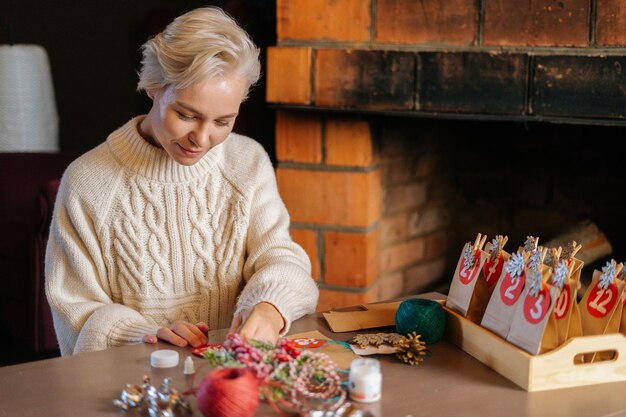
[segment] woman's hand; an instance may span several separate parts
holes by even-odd
[[[209,328],[207,323],[201,322],[194,325],[185,321],[177,321],[166,327],[162,327],[158,330],[156,335],[145,335],[142,342],[155,344],[159,339],[181,347],[187,346],[188,344],[194,347],[204,346],[208,342],[206,334]]]
[[[285,327],[285,321],[279,311],[272,304],[265,302],[260,302],[253,307],[252,310],[245,312],[235,317],[231,326],[230,332],[237,332],[246,339],[250,339],[262,341],[272,344],[275,344],[279,337],[280,331]]]

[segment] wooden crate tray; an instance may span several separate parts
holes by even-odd
[[[446,335],[448,340],[469,354],[527,391],[538,391],[620,381],[626,381],[626,337],[621,334],[579,337],[571,339],[555,350],[539,355],[533,356],[511,344],[502,338],[477,324],[470,321],[444,306],[446,313]],[[586,364],[573,362],[576,356],[581,354],[602,351],[616,351],[611,360]]]

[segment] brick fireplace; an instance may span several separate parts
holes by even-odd
[[[592,219],[610,236],[617,257],[625,251],[626,228],[621,221],[626,183],[622,160],[626,146],[615,140],[626,133],[626,4],[620,0],[545,0],[520,3],[506,0],[277,0],[277,46],[267,50],[267,100],[276,107],[277,182],[292,219],[292,236],[309,253],[321,291],[320,310],[445,287],[463,243],[478,233],[508,234],[513,248],[529,233],[547,239],[563,231],[580,219]]]

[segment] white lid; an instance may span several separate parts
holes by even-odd
[[[167,368],[177,366],[179,362],[179,355],[177,351],[171,350],[157,350],[151,353],[151,366],[158,368]]]

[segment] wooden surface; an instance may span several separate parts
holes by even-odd
[[[509,415],[522,416],[603,416],[626,413],[626,396],[619,394],[626,390],[626,383],[622,382],[529,393],[446,341],[441,341],[430,346],[433,355],[421,365],[414,367],[402,364],[391,357],[382,357],[383,393],[381,402],[361,407],[377,417],[457,416],[479,415],[483,417]],[[112,404],[126,383],[140,383],[144,374],[149,374],[156,385],[166,376],[173,376],[173,386],[180,390],[186,389],[187,383],[182,371],[184,358],[190,354],[190,349],[163,344],[156,346],[142,344],[111,349],[103,351],[0,368],[0,416],[44,417],[49,416],[134,416],[140,414],[117,411]],[[340,340],[348,340],[354,333],[331,333],[320,313],[294,322],[291,332],[296,333],[317,329],[327,336]],[[181,362],[178,368],[152,369],[149,363],[150,352],[159,348],[177,349],[181,354]],[[266,405],[259,409],[258,416],[276,416]],[[208,369],[204,366],[196,376],[196,384]],[[201,416],[192,397],[190,401],[194,410],[194,416]],[[213,342],[222,337],[222,333],[210,335]],[[202,362],[201,358],[194,358],[197,368]],[[367,332],[383,330],[392,331],[392,327]]]

